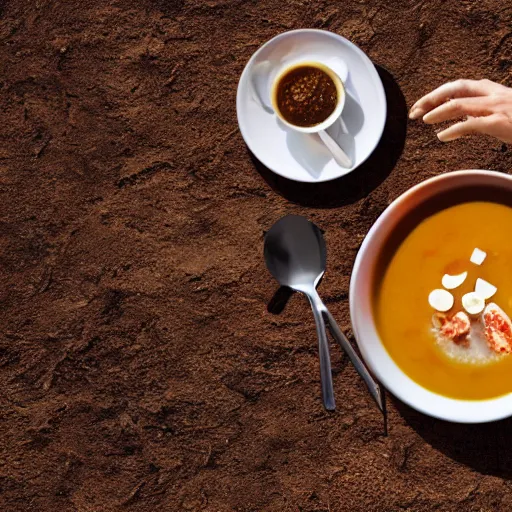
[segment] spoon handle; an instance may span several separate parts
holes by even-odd
[[[341,167],[348,168],[352,167],[352,160],[344,151],[339,145],[325,130],[321,130],[318,134],[320,138],[324,143],[331,153],[334,159]]]
[[[335,410],[335,400],[334,396],[332,375],[330,357],[325,322],[321,312],[321,310],[314,297],[307,295],[314,315],[318,337],[319,347],[320,371],[322,390],[323,403],[326,410]]]
[[[378,406],[381,412],[385,413],[385,407],[384,396],[378,383],[373,378],[362,361],[359,357],[347,338],[338,326],[334,318],[324,305],[324,310],[327,320],[327,325],[332,335],[349,357],[358,373],[364,380],[371,394]]]

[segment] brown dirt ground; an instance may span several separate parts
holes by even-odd
[[[0,2],[1,207],[0,500],[1,511],[398,511],[507,511],[512,509],[511,421],[482,426],[458,426],[432,420],[391,399],[388,437],[383,436],[381,418],[350,364],[333,348],[338,412],[328,415],[321,407],[314,321],[303,298],[294,295],[279,317],[266,311],[276,287],[262,260],[263,234],[285,213],[304,214],[325,230],[330,255],[321,292],[344,331],[350,334],[347,295],[352,264],[364,234],[389,202],[412,185],[428,177],[459,168],[486,168],[511,172],[512,154],[503,144],[484,138],[440,144],[431,127],[406,122],[405,108],[426,91],[454,77],[490,78],[512,86],[512,6],[510,1],[406,1],[151,0],[101,1],[6,0]],[[235,106],[237,80],[252,52],[275,34],[299,27],[327,28],[354,41],[379,65],[389,97],[390,119],[376,157],[349,178],[325,186],[307,187],[276,178],[252,159],[237,129]]]

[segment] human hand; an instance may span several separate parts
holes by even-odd
[[[438,133],[438,138],[444,142],[453,140],[465,135],[479,133],[490,135],[506,143],[512,143],[512,89],[486,79],[480,80],[471,80],[462,79],[442,85],[423,97],[414,104],[409,115],[412,120],[423,116],[423,121],[428,124],[433,124],[460,118],[467,117],[466,120],[458,122]]]

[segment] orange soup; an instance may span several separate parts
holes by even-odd
[[[392,358],[405,373],[417,383],[434,392],[453,398],[473,400],[494,398],[512,391],[512,354],[501,355],[484,363],[468,363],[449,357],[436,341],[432,321],[434,311],[427,298],[433,290],[443,288],[442,279],[444,274],[457,275],[468,272],[464,282],[455,289],[448,290],[454,297],[453,307],[446,313],[450,315],[462,310],[462,296],[475,290],[476,279],[480,278],[496,286],[497,290],[488,302],[496,303],[508,316],[512,315],[512,207],[491,202],[473,201],[451,206],[428,217],[411,230],[395,250],[376,284],[374,307],[378,330],[384,345]],[[486,258],[479,266],[469,260],[477,247],[486,253]],[[474,316],[471,321],[479,321]]]

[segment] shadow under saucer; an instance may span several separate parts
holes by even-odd
[[[405,99],[398,85],[391,74],[380,66],[376,67],[385,89],[387,105],[387,117],[382,137],[376,148],[367,160],[356,169],[345,176],[327,182],[315,183],[306,183],[294,181],[275,174],[265,166],[249,151],[252,160],[257,170],[266,182],[277,192],[290,201],[306,206],[321,208],[332,208],[352,203],[364,197],[384,181],[391,172],[402,153],[405,143],[407,120],[407,109]],[[294,141],[288,141],[292,153]]]

